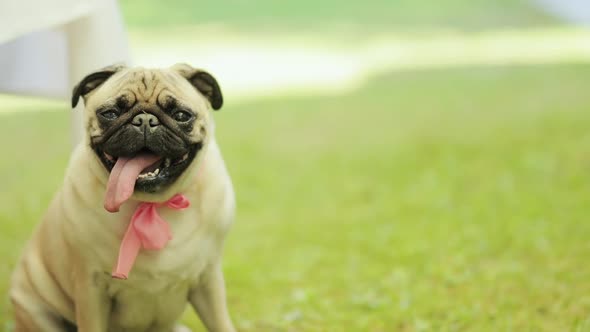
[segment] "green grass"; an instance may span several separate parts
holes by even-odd
[[[205,24],[223,24],[245,31],[291,30],[309,32],[316,32],[330,27],[340,29],[352,25],[354,29],[369,31],[376,29],[401,29],[446,28],[481,29],[499,27],[526,27],[550,23],[554,20],[532,6],[530,1],[522,0],[446,0],[442,1],[390,0],[345,1],[333,0],[316,1],[310,0],[288,1],[264,0],[247,1],[243,0],[215,1],[171,0],[164,2],[152,0],[123,0],[121,3],[126,21],[133,28],[151,29],[166,26]]]
[[[227,243],[224,262],[231,311],[240,331],[590,331],[590,224],[587,219],[590,202],[590,119],[588,86],[590,82],[590,66],[540,66],[513,68],[479,68],[397,73],[376,78],[366,87],[349,95],[306,98],[280,98],[226,108],[217,113],[218,136],[237,190],[238,216]],[[56,112],[40,112],[1,116],[0,139],[3,143],[3,156],[0,165],[0,294],[4,292],[16,256],[61,180],[69,149],[67,110]],[[8,321],[7,305],[0,306],[0,321]],[[192,313],[184,319],[194,327],[200,326]]]

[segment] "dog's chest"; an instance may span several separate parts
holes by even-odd
[[[148,250],[141,250],[135,262],[127,280],[112,279],[108,270],[105,271],[103,266],[97,277],[98,286],[105,290],[111,302],[111,309],[110,326],[112,330],[150,330],[159,331],[171,324],[181,315],[186,305],[190,289],[196,285],[200,276],[212,258],[216,256],[215,251],[219,250],[207,225],[201,224],[204,220],[196,220],[197,216],[191,211],[184,211],[183,218],[178,218],[179,213],[162,211],[161,216],[169,221],[173,237],[164,249],[154,251]],[[100,253],[106,256],[119,254],[115,251]]]
[[[139,278],[143,280],[154,280],[154,278],[169,278],[176,279],[195,274],[212,254],[219,249],[216,242],[215,229],[216,222],[212,220],[206,220],[198,210],[190,209],[179,211],[162,207],[158,209],[158,213],[169,225],[172,237],[163,249],[157,250],[140,249],[130,273],[130,279]],[[130,207],[129,211],[122,211],[119,215],[107,214],[89,223],[79,223],[74,225],[70,237],[74,239],[86,260],[101,272],[111,272],[116,263],[125,233],[130,227],[131,217],[134,207]]]
[[[107,292],[110,302],[109,330],[118,331],[158,331],[165,330],[177,320],[184,310],[193,282],[190,278],[180,279],[164,274],[148,277],[136,274],[136,276],[127,280],[109,280],[107,288]]]

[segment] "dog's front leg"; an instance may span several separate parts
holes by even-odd
[[[204,324],[210,332],[234,332],[235,330],[230,318],[227,307],[225,289],[225,284],[220,262],[210,267],[205,272],[199,283],[191,292],[189,299]]]
[[[108,328],[108,323],[111,303],[109,299],[106,291],[92,274],[85,273],[76,278],[76,283],[75,287],[76,293],[75,295],[76,299],[75,303],[76,307],[76,323],[79,332],[106,332]]]
[[[11,290],[11,297],[13,305],[15,323],[14,332],[42,331],[51,332],[64,332],[64,322],[56,315],[49,310],[43,302],[19,290]]]

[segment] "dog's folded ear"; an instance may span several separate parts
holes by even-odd
[[[205,71],[191,67],[190,65],[184,64],[176,64],[171,68],[185,78],[200,92],[208,99],[213,109],[218,110],[223,106],[223,97],[218,82],[212,75]]]
[[[80,81],[73,89],[71,104],[73,109],[78,104],[79,98],[84,96],[102,84],[109,78],[124,67],[121,65],[113,65],[101,69],[95,72],[89,74]]]

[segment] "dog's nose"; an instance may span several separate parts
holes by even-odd
[[[156,127],[160,125],[159,119],[154,115],[149,113],[140,113],[133,118],[131,124],[137,127],[152,127],[150,128]]]

